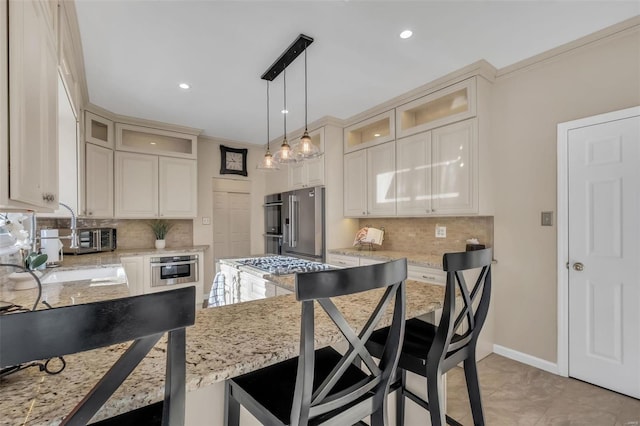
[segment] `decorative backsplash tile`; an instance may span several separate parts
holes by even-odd
[[[79,218],[77,227],[81,228],[108,227],[117,229],[117,249],[138,249],[153,248],[155,243],[155,238],[147,220],[121,219],[89,219]],[[168,220],[173,226],[167,235],[166,242],[166,248],[193,246],[193,220]],[[70,225],[70,219],[54,219],[38,218],[38,228],[68,228]]]
[[[385,229],[384,239],[381,249],[387,250],[406,251],[427,254],[440,254],[453,251],[465,251],[466,239],[477,238],[480,244],[484,244],[488,247],[493,247],[493,216],[475,216],[473,217],[449,217],[427,218],[375,218],[359,219],[360,228],[367,226]],[[435,238],[435,226],[446,226],[446,238]]]

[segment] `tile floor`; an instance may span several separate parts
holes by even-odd
[[[561,377],[497,355],[493,354],[478,363],[486,425],[490,426],[535,425],[548,425],[629,426],[640,426],[640,400],[609,391],[574,379]],[[448,414],[466,426],[473,424],[466,392],[466,386],[463,369],[457,368],[448,374]]]

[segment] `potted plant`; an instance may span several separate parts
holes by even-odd
[[[163,219],[157,219],[150,222],[149,225],[154,233],[156,238],[155,245],[156,249],[161,249],[165,248],[166,243],[165,239],[168,232],[174,225]]]

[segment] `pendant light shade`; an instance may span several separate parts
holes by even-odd
[[[284,100],[283,117],[284,115],[284,134],[282,143],[279,150],[275,153],[274,158],[278,163],[285,164],[294,163],[299,160],[299,155],[292,149],[287,140],[287,129],[286,125],[287,121],[287,115],[288,111],[286,105],[286,65],[283,74]]]
[[[305,45],[304,56],[305,84],[305,129],[303,135],[293,149],[295,155],[301,159],[306,159],[313,158],[323,155],[319,148],[319,147],[314,144],[308,132],[307,113],[308,105],[307,90],[308,86],[307,79],[307,51]]]
[[[257,166],[257,169],[266,170],[278,170],[279,166],[273,157],[270,151],[269,147],[270,139],[269,133],[270,128],[269,123],[270,118],[269,109],[269,81],[267,81],[267,141],[266,152],[264,156]]]

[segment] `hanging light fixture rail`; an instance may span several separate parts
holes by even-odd
[[[314,40],[313,38],[303,34],[300,34],[296,40],[289,46],[261,77],[261,79],[272,81],[306,49]]]

